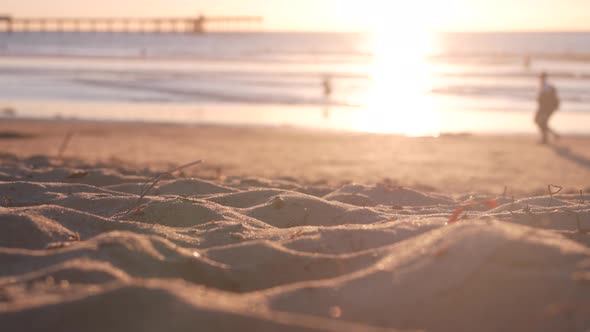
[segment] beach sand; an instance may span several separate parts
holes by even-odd
[[[550,147],[537,144],[538,136],[487,136],[449,135],[438,138],[411,138],[393,135],[317,131],[287,128],[252,128],[176,125],[49,121],[1,120],[0,125],[0,137],[11,133],[28,136],[23,139],[0,139],[0,151],[23,157],[57,155],[66,135],[74,134],[62,157],[84,160],[85,162],[124,166],[131,171],[149,169],[157,171],[199,159],[206,161],[201,167],[187,170],[188,175],[204,177],[231,176],[273,179],[285,177],[304,184],[325,184],[336,185],[353,182],[366,184],[387,181],[393,184],[446,193],[479,193],[502,194],[506,185],[510,195],[539,195],[547,192],[547,184],[561,185],[573,194],[590,188],[590,137],[565,137],[556,145]]]
[[[165,330],[240,331],[371,331],[394,330],[461,331],[586,331],[590,324],[590,138],[566,137],[555,146],[538,146],[535,137],[521,136],[501,137],[461,135],[427,138],[311,131],[289,128],[253,128],[51,121],[3,120],[0,126],[0,303],[0,325],[7,330],[90,331],[160,331]],[[168,169],[197,160],[204,162],[163,176]],[[548,195],[548,184],[564,187],[560,193]],[[62,150],[62,159],[57,157],[68,133],[74,133]]]

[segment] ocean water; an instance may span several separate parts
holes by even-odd
[[[512,133],[534,133],[535,129],[532,123],[538,75],[542,70],[548,72],[562,99],[562,108],[555,118],[554,125],[559,132],[590,135],[590,33],[581,32],[515,33],[458,33],[423,36],[378,34],[316,33],[212,33],[200,35],[156,34],[15,32],[0,34],[0,109],[12,108],[21,117],[94,119],[98,120],[149,121],[243,125],[293,126],[328,129],[420,135],[434,135],[443,132]],[[329,97],[323,94],[322,83],[327,77],[334,91]]]

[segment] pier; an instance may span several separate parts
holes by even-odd
[[[247,30],[246,28],[262,23],[263,18],[255,16],[206,16],[202,15],[195,17],[154,17],[150,18],[132,17],[110,18],[106,17],[88,18],[61,18],[57,17],[49,18],[22,18],[9,15],[0,15],[0,32],[85,32],[103,32],[130,33],[134,32],[155,33],[183,33],[200,34],[210,30],[223,31]]]

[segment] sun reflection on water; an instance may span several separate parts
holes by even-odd
[[[434,110],[433,103],[428,93],[432,86],[432,81],[427,56],[432,50],[432,35],[426,31],[418,30],[408,31],[401,26],[393,26],[389,24],[376,29],[371,39],[371,43],[374,56],[369,72],[372,82],[364,98],[365,109],[357,124],[359,130],[372,132],[405,134],[409,136],[438,135],[438,124],[437,114]]]

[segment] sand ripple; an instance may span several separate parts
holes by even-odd
[[[106,331],[218,330],[269,331],[370,331],[391,330],[488,331],[509,330],[530,331],[587,330],[590,326],[590,208],[584,197],[569,195],[497,200],[497,208],[470,207],[451,225],[446,224],[455,209],[465,203],[455,197],[384,185],[347,185],[335,188],[304,186],[289,178],[268,180],[231,178],[221,181],[194,179],[165,179],[139,201],[142,185],[154,175],[104,165],[60,164],[48,158],[38,157],[22,160],[6,154],[0,172],[0,287],[0,325],[7,330]]]

